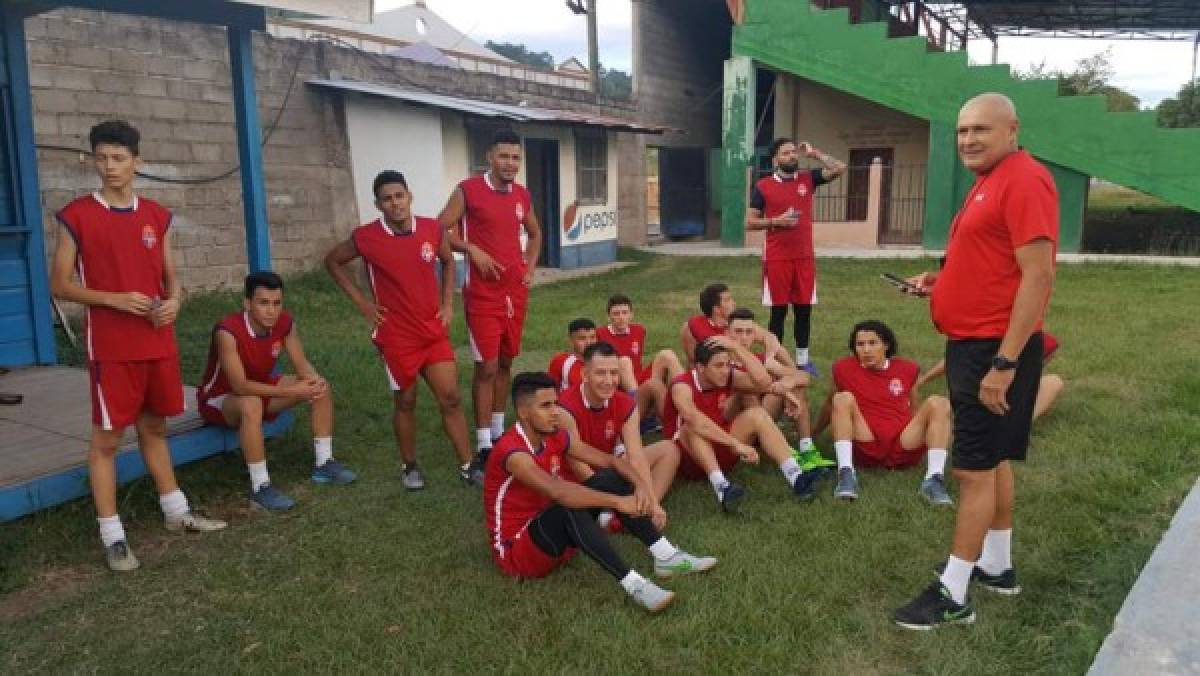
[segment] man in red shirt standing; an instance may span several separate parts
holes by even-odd
[[[54,297],[86,305],[86,339],[92,409],[92,430],[88,453],[89,478],[107,564],[113,571],[131,571],[139,565],[127,542],[117,510],[115,456],[126,426],[135,425],[140,449],[148,472],[153,477],[168,530],[212,531],[226,528],[226,523],[194,514],[176,483],[166,439],[166,418],[184,411],[183,387],[173,326],[180,306],[181,292],[169,240],[170,212],[155,202],[135,195],[133,181],[139,162],[139,132],[123,120],[109,120],[90,129],[89,137],[94,167],[103,184],[99,191],[73,200],[56,215],[67,236],[60,236],[52,264],[51,289]]]
[[[762,259],[763,304],[770,307],[769,329],[782,344],[789,303],[793,307],[796,347],[795,360],[798,366],[815,376],[816,370],[809,360],[809,345],[812,306],[817,302],[815,261],[813,241],[813,196],[816,188],[841,176],[847,166],[805,142],[798,144],[790,138],[777,138],[769,148],[774,170],[772,174],[757,181],[752,191],[745,222],[746,230],[766,230]],[[801,171],[799,165],[799,153],[820,160],[824,168]]]
[[[881,321],[869,320],[854,325],[847,344],[852,354],[835,362],[832,370],[834,385],[818,416],[816,432],[831,424],[839,470],[833,496],[845,500],[857,500],[858,482],[855,464],[896,468],[911,466],[925,457],[928,461],[926,474],[918,493],[933,505],[953,505],[944,483],[944,471],[952,423],[950,402],[943,396],[933,395],[922,402],[917,390],[919,367],[917,363],[897,356],[898,344],[893,331]]]
[[[402,173],[387,169],[376,176],[372,188],[382,217],[355,229],[350,238],[336,246],[325,258],[325,268],[372,326],[371,337],[380,354],[394,397],[393,427],[402,460],[402,481],[408,490],[421,490],[426,482],[416,463],[416,376],[423,377],[438,402],[444,431],[454,447],[459,465],[459,477],[469,485],[482,485],[482,467],[471,467],[469,438],[458,392],[458,370],[447,330],[453,313],[456,262],[442,229],[434,219],[414,216],[411,212],[412,194]],[[363,257],[372,294],[369,300],[343,267],[357,257]],[[440,265],[440,280],[435,268]]]
[[[565,391],[578,386],[583,382],[584,362],[584,353],[587,347],[597,342],[597,332],[595,324],[592,320],[585,318],[578,318],[569,322],[567,327],[568,339],[571,350],[556,353],[550,361],[547,372],[559,385],[560,390]]]
[[[346,485],[357,479],[355,473],[333,458],[333,430],[334,410],[329,385],[308,360],[292,317],[283,307],[283,280],[275,272],[260,271],[249,274],[245,280],[243,310],[226,315],[213,329],[207,364],[196,396],[200,413],[208,423],[238,429],[240,443],[251,480],[251,502],[256,506],[269,511],[284,511],[294,506],[295,501],[271,484],[266,462],[262,423],[274,419],[283,411],[304,402],[310,402],[315,459],[311,477],[316,484]],[[296,372],[295,376],[278,374],[279,356],[285,351]]]
[[[966,603],[968,583],[973,579],[989,590],[1012,595],[1020,591],[1011,557],[1014,478],[1010,461],[1025,458],[1042,365],[1042,322],[1053,288],[1059,219],[1057,189],[1048,170],[1017,145],[1018,121],[1013,103],[1002,94],[988,93],[973,98],[961,108],[956,126],[959,157],[977,178],[951,226],[943,271],[923,273],[908,280],[922,292],[931,294],[931,316],[937,330],[947,336],[946,375],[954,417],[953,462],[960,495],[952,552],[939,579],[893,617],[904,628],[927,629],[948,623],[973,623],[974,613]]]
[[[542,241],[542,234],[526,188],[515,182],[521,165],[522,149],[520,137],[510,130],[496,131],[488,154],[489,168],[485,173],[464,180],[455,188],[439,217],[440,224],[447,233],[453,250],[466,254],[468,262],[463,298],[469,339],[475,363],[472,384],[479,463],[483,462],[492,440],[504,432],[504,414],[513,358],[519,354],[528,296]],[[522,227],[528,238],[523,250],[521,242]]]
[[[543,373],[521,373],[514,378],[512,396],[518,422],[497,440],[487,460],[483,505],[493,559],[504,574],[524,578],[544,577],[581,551],[614,577],[634,601],[653,613],[661,610],[672,602],[674,594],[649,581],[625,564],[595,520],[600,510],[618,512],[625,529],[645,544],[653,558],[655,575],[662,578],[711,570],[717,563],[717,558],[692,556],[663,537],[653,521],[664,522],[666,517],[641,476],[628,459],[594,450],[560,423],[564,413],[558,404],[558,390],[553,380]],[[565,475],[568,461],[581,462],[600,469],[580,484]]]

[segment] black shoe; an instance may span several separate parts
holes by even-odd
[[[816,496],[817,488],[822,476],[818,470],[812,470],[805,472],[801,472],[794,480],[792,486],[793,493],[796,498],[803,502],[811,502]]]
[[[895,611],[893,621],[899,626],[906,629],[924,631],[951,624],[972,624],[975,619],[975,613],[968,605],[956,603],[951,597],[950,593],[939,580],[936,580],[911,602]]]
[[[972,568],[971,580],[977,582],[984,588],[994,593],[1009,596],[1018,595],[1022,589],[1018,581],[1014,568],[1010,568],[997,575],[988,574],[981,568],[977,566]],[[944,571],[946,564],[945,561],[933,569],[939,577]]]
[[[721,490],[720,503],[723,511],[728,512],[734,512],[745,495],[745,490],[741,485],[731,481],[727,481],[725,485]]]
[[[474,460],[466,466],[460,466],[458,472],[458,476],[467,486],[482,487],[484,482],[484,472],[482,467]]]

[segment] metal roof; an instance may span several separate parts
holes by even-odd
[[[971,0],[956,4],[965,7],[972,21],[995,32],[998,36],[1039,36],[1180,39],[1193,39],[1200,28],[1200,2],[1193,0],[1072,0],[1056,2],[1037,2],[1029,0]],[[928,3],[934,5],[951,3]]]
[[[328,90],[346,91],[404,101],[408,103],[458,111],[477,116],[531,123],[562,124],[601,127],[609,129],[656,134],[667,131],[666,127],[645,125],[618,117],[523,105],[513,105],[447,95],[411,89],[404,89],[353,80],[337,79],[310,79],[305,82],[310,86]]]

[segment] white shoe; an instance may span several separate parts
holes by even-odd
[[[656,613],[667,607],[673,600],[675,596],[674,592],[662,588],[650,581],[642,579],[630,593],[632,599],[652,613]]]
[[[697,557],[681,549],[677,549],[676,554],[664,561],[656,560],[654,565],[655,575],[660,578],[668,578],[680,575],[705,572],[716,566],[719,561],[714,557]]]
[[[211,532],[225,529],[228,524],[224,521],[207,518],[190,511],[179,516],[165,517],[165,526],[168,531],[175,532],[189,531],[194,532]]]

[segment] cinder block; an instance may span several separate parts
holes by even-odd
[[[33,96],[34,111],[57,113],[73,113],[78,111],[78,101],[76,92],[53,89],[35,90]]]

